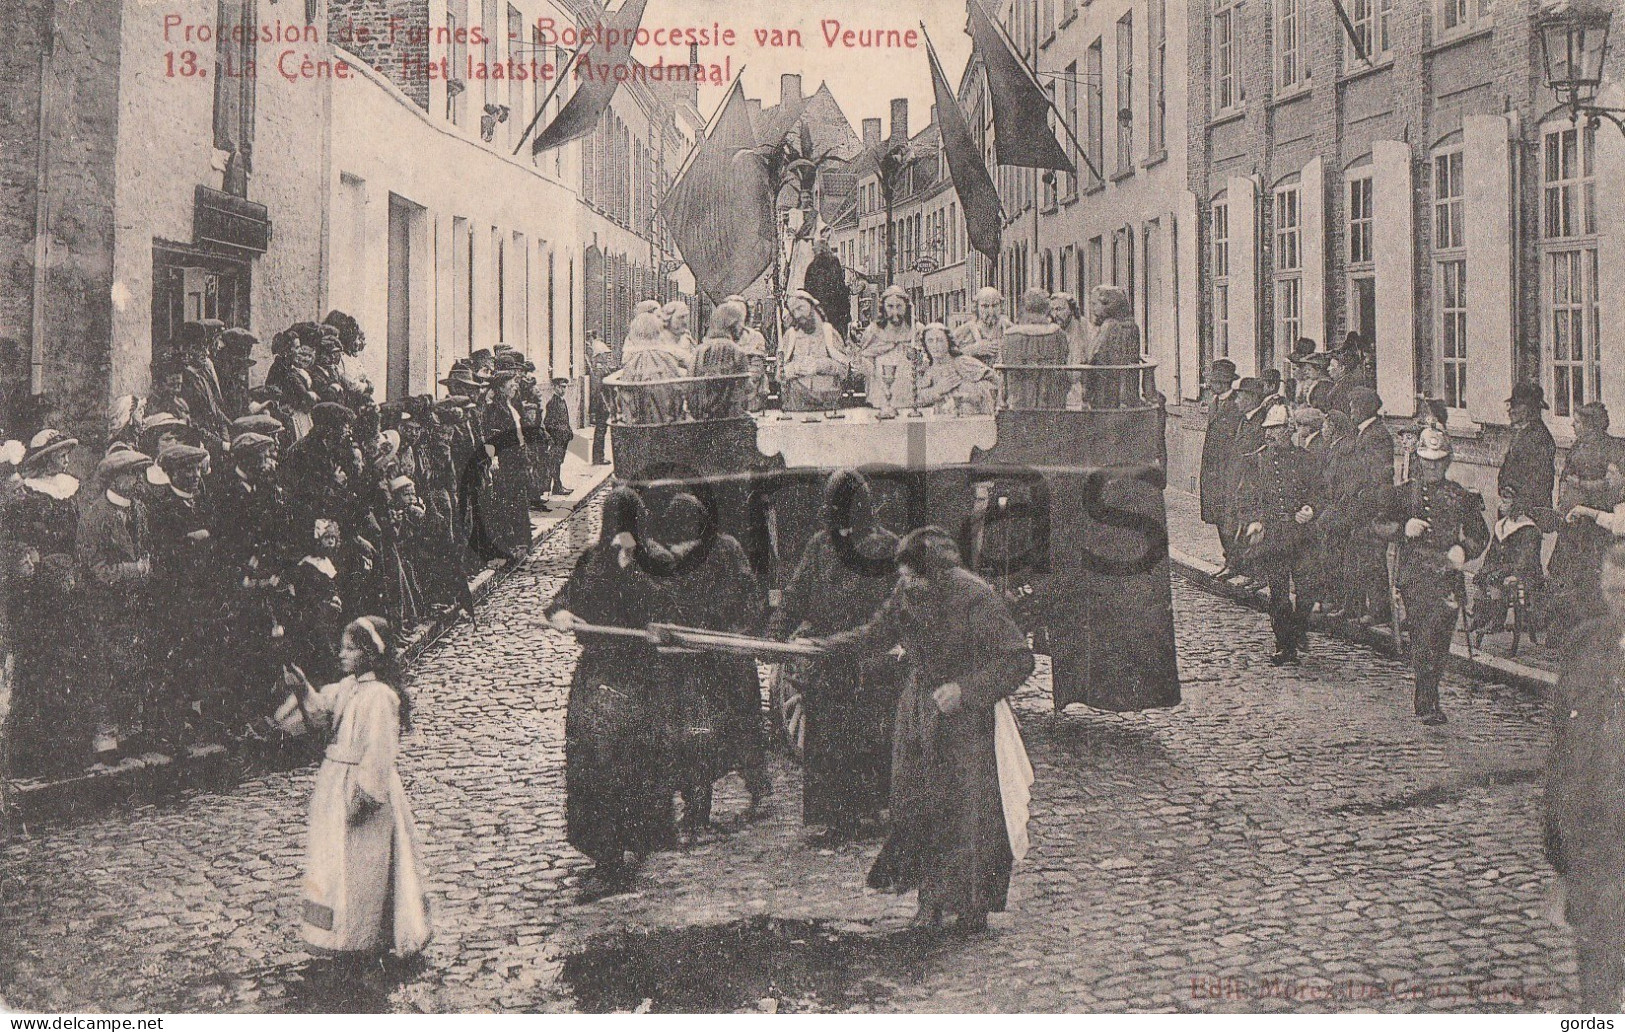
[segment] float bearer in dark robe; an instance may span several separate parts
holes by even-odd
[[[1216,359],[1209,368],[1207,384],[1210,394],[1208,419],[1201,457],[1199,486],[1201,520],[1217,528],[1225,561],[1220,577],[1228,575],[1233,569],[1235,549],[1227,513],[1232,492],[1230,465],[1233,458],[1236,433],[1242,415],[1233,386],[1237,378],[1236,366],[1229,359]]]
[[[633,640],[584,636],[570,689],[566,721],[566,832],[569,843],[595,861],[594,882],[583,890],[587,899],[619,891],[629,876],[626,853],[640,860],[648,853],[675,847],[672,770],[662,718],[668,688],[661,664],[650,645]],[[630,488],[618,487],[606,499],[598,543],[580,556],[568,581],[546,611],[555,628],[565,632],[582,623],[641,629],[651,622],[662,585],[644,569],[651,543],[641,536],[648,529],[639,498]]]
[[[834,656],[882,655],[900,642],[910,665],[909,680],[897,703],[890,802],[891,834],[869,874],[870,887],[919,892],[918,926],[940,926],[944,912],[958,915],[957,929],[968,933],[985,929],[988,912],[1005,909],[1013,858],[1001,795],[995,744],[995,704],[1014,693],[1032,672],[1035,660],[1024,636],[995,590],[962,566],[952,538],[939,527],[925,527],[907,534],[898,548],[899,583],[880,611],[863,627],[820,640]]]
[[[863,821],[877,821],[887,799],[890,778],[891,720],[903,673],[891,655],[856,660],[849,658],[793,666],[785,673],[799,682],[804,722],[804,824],[826,826],[822,844],[836,844],[856,836]],[[824,525],[808,542],[768,628],[771,636],[824,636],[858,628],[880,609],[895,586],[896,536],[876,523],[869,482],[857,471],[845,470],[834,473],[825,488],[822,514]]]

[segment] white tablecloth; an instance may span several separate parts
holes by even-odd
[[[776,410],[758,415],[757,445],[764,456],[782,454],[787,467],[845,468],[877,463],[911,468],[969,463],[973,448],[990,449],[997,438],[995,416],[947,416],[930,413],[914,419],[905,413],[895,419],[879,420],[875,409],[844,409],[845,419],[828,420],[820,413],[818,422],[806,422],[807,413],[790,413],[791,419],[784,421]]]

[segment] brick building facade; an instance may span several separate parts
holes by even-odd
[[[1548,419],[1561,444],[1572,436],[1571,413],[1581,403],[1598,399],[1625,413],[1618,342],[1602,335],[1625,287],[1625,224],[1612,217],[1625,202],[1625,139],[1607,123],[1594,130],[1572,123],[1544,86],[1530,5],[1482,0],[1351,0],[1346,6],[1361,44],[1357,49],[1330,7],[1293,0],[1202,0],[1190,7],[1188,164],[1202,219],[1201,303],[1200,362],[1228,355],[1245,375],[1273,366],[1291,374],[1284,357],[1299,335],[1335,345],[1351,330],[1375,340],[1379,392],[1389,417],[1411,417],[1418,393],[1446,400],[1463,475],[1488,490],[1505,446],[1506,400],[1515,381],[1541,382],[1552,404]],[[1185,390],[1169,430],[1175,484],[1192,483],[1204,418]]]

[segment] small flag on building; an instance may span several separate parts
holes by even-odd
[[[736,78],[713,124],[660,204],[658,214],[671,230],[678,249],[693,274],[699,287],[714,300],[745,291],[768,268],[777,250],[774,199],[760,155],[753,150],[756,143],[740,81]]]
[[[1000,250],[1001,212],[998,193],[985,164],[981,149],[943,72],[934,49],[927,34],[926,41],[935,95],[939,128],[950,175],[963,212],[969,238],[974,248],[991,260],[996,260]]]
[[[536,137],[531,151],[536,154],[564,145],[592,132],[610,102],[621,79],[630,76],[631,48],[642,18],[647,0],[627,0],[607,24],[607,32],[600,35],[575,63],[578,88],[560,111],[556,119]],[[557,71],[560,76],[570,73],[568,69],[560,67]],[[601,42],[607,35],[609,43]]]
[[[996,162],[1001,165],[1060,170],[1075,172],[1075,167],[1057,140],[1047,120],[1053,105],[1009,40],[984,9],[980,0],[968,0],[970,33],[976,55],[982,62],[986,71],[993,112]]]

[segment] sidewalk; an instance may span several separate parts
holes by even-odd
[[[1178,574],[1204,590],[1227,597],[1261,611],[1267,610],[1267,594],[1261,586],[1250,586],[1214,579],[1222,567],[1222,555],[1215,529],[1201,521],[1198,497],[1170,487],[1165,492],[1171,563]],[[1452,668],[1463,675],[1480,680],[1502,683],[1544,693],[1557,683],[1558,656],[1543,642],[1538,646],[1523,638],[1516,658],[1510,655],[1512,634],[1486,635],[1481,647],[1470,648],[1459,626],[1452,644]],[[1393,654],[1392,634],[1388,626],[1366,627],[1352,621],[1316,616],[1311,626],[1314,630]]]
[[[155,752],[125,758],[112,765],[97,764],[76,775],[53,779],[12,779],[6,784],[7,809],[0,812],[0,832],[10,821],[25,821],[35,817],[55,819],[82,813],[121,799],[149,799],[191,785],[230,777],[234,765],[253,769],[253,762],[221,745],[214,743],[191,747],[184,756],[173,757]],[[550,512],[530,511],[532,544],[541,542],[591,499],[612,473],[612,465],[590,465],[591,426],[578,432],[567,453],[561,475],[571,494],[550,498]],[[402,663],[409,668],[437,639],[468,614],[457,610],[419,626],[402,645]],[[476,602],[483,600],[503,577],[518,567],[515,563],[497,561],[477,571],[469,581]]]

